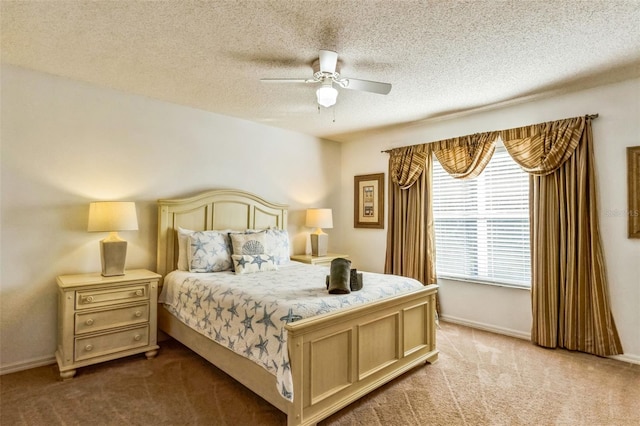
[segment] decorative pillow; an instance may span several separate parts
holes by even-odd
[[[187,241],[189,236],[195,231],[178,227],[178,233],[177,231],[178,241],[178,256],[177,269],[183,271],[189,271],[189,265],[187,247],[188,243]]]
[[[230,247],[228,239],[228,234],[215,231],[198,231],[190,234],[188,237],[189,272],[218,272],[227,270],[231,270],[232,266]]]
[[[288,232],[286,230],[278,229],[269,229],[265,232],[266,236],[265,243],[266,244],[265,251],[273,255],[276,265],[282,265],[290,262],[290,244]]]
[[[343,258],[336,258],[331,261],[330,272],[329,286],[328,290],[330,294],[350,294],[350,269],[351,261]]]
[[[256,233],[230,233],[228,234],[231,240],[232,252],[235,255],[256,255],[265,253],[265,232],[258,232]]]
[[[274,262],[274,258],[271,256],[266,254],[248,255],[239,255],[233,254],[232,258],[235,270],[235,274],[249,274],[258,272],[271,271],[277,270],[277,266]]]
[[[265,253],[273,254],[276,265],[282,265],[290,262],[290,242],[288,232],[285,230],[274,228],[269,228],[265,230],[257,230],[247,229],[246,233],[252,233],[265,232]]]

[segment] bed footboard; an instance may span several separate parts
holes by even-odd
[[[289,350],[293,378],[294,398],[288,413],[288,425],[314,424],[415,366],[425,362],[434,362],[438,356],[435,343],[435,297],[438,286],[430,285],[416,292],[395,297],[361,307],[310,318],[287,325]]]

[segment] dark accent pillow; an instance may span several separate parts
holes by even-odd
[[[358,291],[362,289],[363,285],[363,274],[357,271],[357,269],[350,269],[350,291]],[[327,275],[325,280],[326,288],[329,288],[330,277],[331,276]]]
[[[358,291],[362,289],[363,285],[363,274],[357,272],[357,269],[351,269],[350,272],[350,287],[351,291]]]
[[[328,288],[330,294],[346,294],[350,293],[350,269],[351,261],[343,258],[337,258],[332,260],[330,269],[329,290]]]

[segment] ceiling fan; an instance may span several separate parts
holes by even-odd
[[[317,101],[319,105],[327,108],[335,105],[337,99],[338,91],[335,86],[347,89],[365,91],[385,95],[389,93],[392,87],[390,83],[385,83],[359,79],[340,77],[338,66],[338,55],[336,52],[327,50],[320,50],[318,59],[312,65],[314,73],[312,78],[304,79],[277,78],[267,79],[261,79],[262,82],[273,83],[319,83],[322,85],[316,90]]]

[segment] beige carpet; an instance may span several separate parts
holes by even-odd
[[[497,335],[443,322],[437,334],[440,358],[435,364],[418,367],[325,420],[320,425],[640,425],[640,366],[578,353],[542,349],[522,340]],[[80,369],[76,378],[66,382],[58,381],[57,366],[42,367],[1,377],[0,424],[6,425],[282,425],[287,423],[283,414],[175,341],[166,341],[156,359],[146,360],[142,355]]]

